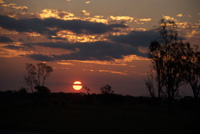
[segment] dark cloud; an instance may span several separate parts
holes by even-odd
[[[128,45],[124,45],[117,43],[102,42],[84,43],[72,43],[74,44],[60,42],[56,43],[49,43],[51,42],[46,43],[22,44],[25,46],[32,47],[33,49],[33,46],[40,46],[54,48],[59,48],[63,49],[70,50],[73,52],[69,54],[55,55],[48,56],[44,55],[30,55],[28,56],[36,60],[48,61],[53,60],[109,60],[118,59],[122,58],[122,56],[130,55],[131,54],[135,54],[139,56],[143,56],[145,57],[148,55],[139,52],[138,49],[132,46]]]
[[[0,36],[0,43],[8,43],[13,42],[13,40],[5,36]]]
[[[52,61],[56,59],[54,58],[46,55],[38,54],[32,54],[34,55],[29,55],[27,56],[35,60],[42,61]]]
[[[67,20],[67,21],[54,18],[41,19],[37,18],[21,19],[15,19],[7,16],[1,15],[0,16],[0,26],[6,29],[11,30],[15,30],[19,32],[36,32],[42,34],[52,35],[56,35],[56,32],[60,30],[69,30],[75,33],[80,34],[82,33],[87,34],[102,34],[110,31],[114,31],[114,28],[119,27],[123,28],[126,27],[128,27],[123,24],[116,24],[108,25],[101,23],[97,23],[79,20]],[[49,29],[51,28],[55,28],[55,30]]]
[[[15,50],[19,50],[25,48],[23,46],[19,46],[9,45],[8,46],[4,46],[4,48],[12,49]]]
[[[158,36],[159,34],[156,32],[152,30],[148,31],[133,31],[128,34],[128,35],[112,36],[109,37],[110,40],[120,43],[124,43],[129,44],[136,47],[140,46],[147,47],[149,46],[151,41],[155,40]]]
[[[156,40],[154,39],[159,39],[159,33],[153,30],[148,30],[150,31],[132,31],[128,34],[126,35],[114,36],[110,36],[109,39],[115,42],[129,44],[135,47],[140,47],[138,46],[144,47],[148,47],[150,45],[151,41]],[[187,38],[183,37],[178,37],[178,40],[184,40]]]

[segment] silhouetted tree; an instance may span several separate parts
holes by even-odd
[[[187,81],[191,87],[193,92],[194,97],[196,100],[199,96],[200,92],[200,51],[198,51],[198,48],[197,45],[195,49],[189,48],[187,52],[187,55],[183,58],[186,60],[182,63],[184,63],[183,69],[184,68],[185,77]]]
[[[155,93],[154,82],[153,84],[154,80],[154,76],[152,70],[152,69],[148,72],[147,77],[146,81],[145,79],[145,84],[148,89],[149,93],[152,98],[156,97]]]
[[[113,88],[109,85],[107,83],[106,85],[100,88],[100,89],[103,95],[104,94],[113,94],[115,92],[111,89]]]
[[[44,63],[38,63],[36,67],[32,64],[31,63],[27,63],[26,66],[26,73],[25,78],[24,76],[26,82],[28,85],[29,86],[30,86],[32,93],[33,91],[33,86],[44,86],[44,84],[47,78],[53,70],[54,69],[50,66],[48,66]]]
[[[36,86],[35,88],[38,94],[42,96],[45,96],[50,94],[50,91],[47,87],[43,86]]]
[[[82,87],[86,90],[88,95],[90,95],[91,89],[88,87],[86,86]]]
[[[160,56],[161,47],[158,41],[156,40],[150,43],[152,44],[149,47],[149,56],[152,60],[151,59],[152,63],[152,69],[154,70],[150,70],[152,71],[150,72],[154,71],[156,72],[156,76],[154,77],[156,77],[157,85],[158,91],[157,89],[158,98],[162,97],[161,96],[162,89],[164,84],[162,80],[162,71],[161,73],[163,66],[163,61],[161,57]],[[152,75],[152,76],[148,76],[149,77],[153,77],[153,75],[152,72],[150,75]]]
[[[37,66],[37,85],[40,86],[44,86],[44,84],[46,79],[50,74],[53,70],[54,69],[50,66],[48,66],[44,63],[38,63]]]
[[[25,70],[26,68],[26,73],[24,77],[25,80],[28,86],[30,86],[31,91],[33,92],[33,87],[35,83],[36,77],[36,69],[34,65],[29,63],[28,64],[27,62],[26,66]]]
[[[27,92],[26,88],[22,87],[18,90],[18,93],[23,94],[27,94]]]
[[[157,30],[160,35],[159,38],[151,42],[149,49],[149,54],[152,61],[152,67],[156,74],[156,79],[158,87],[158,96],[160,99],[161,95],[167,96],[169,103],[170,108],[171,107],[172,99],[173,101],[174,97],[178,95],[178,88],[185,83],[184,75],[183,70],[183,66],[184,58],[187,54],[187,52],[190,46],[186,43],[187,44],[183,43],[179,40],[178,33],[176,30],[176,25],[174,21],[167,21],[163,19],[160,22],[159,27]]]

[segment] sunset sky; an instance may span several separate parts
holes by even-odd
[[[158,33],[153,30],[158,24],[159,20],[163,18],[167,20],[174,20],[178,27],[179,35],[183,40],[183,42],[189,42],[193,45],[200,45],[200,0],[88,0],[0,0],[0,90],[17,90],[21,87],[27,87],[23,77],[25,73],[25,63],[31,63],[36,64],[40,62],[45,62],[54,68],[54,71],[46,82],[46,86],[50,88],[52,92],[78,92],[73,90],[72,85],[74,81],[78,80],[82,82],[83,86],[87,86],[91,89],[92,93],[100,93],[99,88],[107,84],[111,85],[113,90],[118,94],[138,96],[138,95],[147,96],[148,93],[144,83],[150,64],[147,53],[147,49],[151,41],[158,37]],[[182,87],[180,91],[181,95],[188,95],[192,94],[190,88],[186,87]]]

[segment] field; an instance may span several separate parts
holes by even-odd
[[[27,103],[19,103],[19,99],[15,101],[3,103],[1,98],[0,117],[0,128],[3,133],[3,130],[11,130],[14,132],[22,131],[25,132],[30,132],[44,134],[48,133],[53,134],[82,133],[105,134],[117,133],[128,134],[173,134],[171,133],[180,134],[199,134],[200,130],[199,128],[200,120],[200,110],[191,109],[174,109],[170,112],[164,107],[160,107],[152,105],[140,103],[131,104],[125,105],[103,105],[97,104],[93,105],[83,104],[74,104],[70,103],[53,105],[33,105],[29,103],[30,99],[27,100]]]

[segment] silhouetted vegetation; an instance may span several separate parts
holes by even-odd
[[[100,88],[100,89],[103,95],[104,94],[113,94],[114,93],[114,89],[113,91],[112,88],[110,85],[106,84],[106,85]]]
[[[51,66],[47,66],[46,63],[38,63],[37,66],[34,65],[30,63],[27,63],[26,66],[26,73],[24,77],[25,80],[27,84],[30,88],[33,93],[33,89],[36,87],[37,87],[37,91],[38,91],[38,87],[44,87],[45,82],[47,78],[48,76],[49,78],[50,73],[53,72],[53,68]]]
[[[64,104],[67,105],[90,105],[99,106],[103,105],[118,106],[132,106],[136,107],[141,104],[147,106],[147,107],[152,106],[157,106],[157,102],[153,99],[148,97],[135,97],[127,95],[126,96],[117,94],[95,94],[75,93],[61,93],[63,92],[57,93],[51,93],[49,89],[46,87],[41,87],[43,86],[35,88],[39,91],[32,93],[28,93],[24,88],[17,91],[7,90],[9,91],[1,91],[0,94],[1,105],[8,104],[13,104],[22,105],[26,104],[30,106],[39,105],[43,102],[45,101],[47,105],[52,106],[60,106]],[[174,106],[177,108],[179,108],[185,105],[186,107],[187,103],[189,103],[193,105],[193,106],[197,104],[196,102],[200,103],[200,100],[195,101],[192,97],[187,96],[180,99],[175,99],[176,102]],[[162,99],[162,106],[164,109],[167,105],[167,103],[166,99]],[[194,109],[196,109],[200,108],[200,107],[194,107]],[[188,101],[185,104],[184,101]]]
[[[39,93],[36,92],[32,93],[28,93],[23,89],[16,91],[10,91],[0,92],[0,129],[17,130],[28,131],[42,133],[50,133],[54,134],[65,133],[84,133],[82,132],[103,133],[107,132],[110,133],[146,133],[150,132],[155,133],[163,132],[166,126],[172,125],[170,129],[166,129],[164,133],[182,132],[191,133],[195,133],[199,129],[196,129],[199,123],[200,100],[193,101],[195,100],[190,97],[185,97],[181,99],[175,99],[173,107],[174,109],[173,114],[166,113],[167,105],[167,101],[163,98],[161,102],[162,103],[161,107],[157,107],[157,103],[156,99],[145,97],[141,97],[125,96],[112,93],[113,94],[100,94],[68,93],[50,93],[46,87],[37,87]],[[77,123],[79,128],[77,130]],[[183,128],[184,125],[188,127]]]
[[[83,88],[85,89],[88,95],[90,95],[91,89],[89,87],[85,86]]]
[[[200,98],[200,51],[198,51],[198,46],[195,46],[195,48],[191,48],[187,51],[187,55],[185,55],[183,65],[183,70],[184,68],[183,72],[185,76],[186,82],[189,83],[192,89],[194,96],[194,97],[196,100],[199,96]]]
[[[157,96],[160,100],[161,97],[167,97],[169,105],[170,110],[171,108],[172,102],[174,98],[178,96],[179,91],[179,87],[187,83],[190,83],[194,93],[194,97],[198,99],[199,89],[199,77],[200,75],[199,70],[200,72],[199,52],[194,50],[189,43],[184,43],[179,39],[182,39],[178,36],[178,32],[176,30],[176,25],[174,21],[167,21],[163,19],[159,22],[159,26],[157,30],[159,32],[160,36],[156,40],[152,41],[149,47],[149,55],[151,59],[152,63],[151,70],[150,70],[147,78],[146,83],[145,83],[151,96],[155,98],[155,89],[153,85],[155,80],[157,84]],[[154,72],[156,73],[151,73]]]
[[[48,96],[50,93],[50,91],[47,87],[43,86],[36,86],[35,88],[37,93],[42,96],[45,97],[43,96]]]

